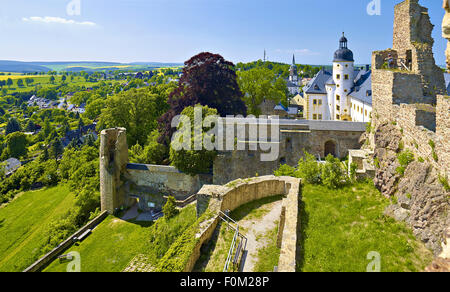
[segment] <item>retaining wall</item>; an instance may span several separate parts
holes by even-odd
[[[278,239],[281,244],[281,252],[279,260],[278,271],[283,272],[295,272],[297,259],[297,238],[300,225],[299,210],[299,202],[301,194],[301,180],[290,177],[286,177],[264,176],[245,180],[237,180],[222,186],[206,185],[197,193],[197,213],[199,217],[206,211],[216,214],[211,220],[203,223],[197,236],[199,239],[190,258],[186,267],[185,272],[192,271],[193,267],[200,256],[200,249],[206,242],[210,240],[218,224],[219,220],[218,216],[219,212],[228,210],[232,211],[241,206],[252,201],[268,197],[279,195],[286,195],[282,206],[285,206],[284,213],[284,225],[281,226],[282,234]]]
[[[108,216],[108,212],[104,211],[98,216],[76,232],[71,236],[54,249],[45,255],[40,259],[23,271],[26,272],[39,272],[47,266],[53,261],[62,253],[71,246],[72,246],[74,242],[74,238],[78,237],[84,233],[89,229],[92,229],[99,224]]]

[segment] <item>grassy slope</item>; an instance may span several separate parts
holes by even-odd
[[[149,257],[153,266],[156,266],[157,258],[162,257],[170,246],[186,229],[190,225],[196,220],[196,211],[195,206],[191,205],[182,210],[180,214],[168,221],[161,219],[158,221],[159,227],[158,231],[155,231],[156,224],[148,223],[137,223],[124,221],[112,216],[109,217],[96,228],[91,235],[87,238],[78,246],[72,246],[65,254],[72,251],[79,252],[81,257],[81,272],[120,272],[124,270],[135,256],[142,254]],[[55,261],[47,267],[43,272],[62,272],[66,271],[67,264],[60,264],[59,261]],[[151,237],[156,237],[155,241],[151,243]]]
[[[431,262],[432,254],[422,243],[415,239],[411,231],[406,226],[382,215],[384,208],[389,204],[372,185],[365,184],[358,185],[335,191],[319,186],[305,185],[303,192],[303,204],[301,210],[302,229],[301,254],[298,269],[302,271],[354,271],[365,272],[370,261],[366,259],[369,252],[376,251],[381,255],[381,271],[420,271]]]
[[[43,190],[25,193],[9,204],[0,209],[0,271],[21,271],[40,257],[39,250],[44,241],[43,234],[46,229],[47,224],[55,218],[62,215],[73,205],[74,197],[70,192],[67,186],[63,185]]]
[[[98,272],[119,272],[123,270],[134,256],[136,256],[143,247],[146,241],[146,234],[145,229],[148,228],[144,225],[139,225],[127,222],[110,216],[95,229],[92,235],[87,238],[78,246],[72,246],[66,253],[73,251],[79,252],[81,257],[81,271]],[[52,272],[64,272],[68,264],[61,264],[56,260],[48,267],[43,271]]]

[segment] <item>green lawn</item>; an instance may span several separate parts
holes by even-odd
[[[304,186],[301,210],[301,219],[300,260],[297,267],[299,271],[309,272],[314,271],[336,272],[342,271],[365,272],[371,260],[367,259],[368,253],[374,251],[381,255],[381,272],[398,271],[421,271],[432,261],[432,253],[425,248],[423,244],[414,237],[410,229],[405,225],[383,215],[384,209],[389,203],[371,184],[361,183],[356,185],[339,190],[330,190],[324,187],[308,185]]]
[[[64,253],[66,254],[72,251],[79,252],[81,257],[81,272],[119,272],[123,270],[134,256],[138,254],[148,240],[147,235],[148,224],[140,225],[121,220],[110,215],[105,221],[100,224],[89,237],[78,246],[73,246]],[[57,259],[43,271],[48,272],[62,272],[66,271],[67,264],[60,264]]]
[[[2,87],[8,90],[7,94],[11,94],[15,92],[27,92],[36,89],[36,86],[49,87],[56,87],[62,83],[62,75],[55,76],[55,82],[50,84],[50,75],[45,75],[33,77],[28,75],[28,78],[33,78],[35,82],[27,86],[25,80],[27,77],[26,75],[21,76],[15,75],[11,77],[13,81],[13,85],[9,86]],[[84,77],[76,76],[72,81],[69,75],[64,83],[73,86],[85,86],[86,88],[93,87],[99,84],[102,81],[94,82],[87,82]],[[24,86],[20,87],[16,84],[18,79],[22,79],[24,82]],[[113,80],[112,82],[126,83],[126,80],[119,80],[117,81]],[[10,76],[0,76],[1,77],[6,78]]]
[[[143,255],[149,260],[151,265],[156,266],[157,262],[166,252],[174,241],[191,225],[196,221],[196,209],[194,205],[190,205],[182,210],[179,215],[169,220],[161,219],[155,224],[151,223],[141,223],[124,221],[113,216],[110,216],[97,227],[90,236],[83,241],[79,246],[73,246],[64,253],[66,254],[72,251],[79,252],[81,259],[81,272],[120,272],[124,270],[133,258],[139,255]],[[60,264],[57,259],[47,267],[43,272],[66,272],[67,264]]]
[[[254,268],[254,272],[272,272],[274,267],[278,266],[280,255],[281,249],[277,247],[277,237],[279,228],[278,224],[274,229],[268,231],[263,237],[267,240],[268,244],[264,247],[258,250],[257,262]]]
[[[41,256],[40,249],[45,242],[44,234],[48,224],[55,218],[63,215],[74,204],[74,195],[69,191],[69,187],[65,185],[55,187],[38,191],[32,191],[24,193],[16,199],[0,209],[0,271],[22,271]]]

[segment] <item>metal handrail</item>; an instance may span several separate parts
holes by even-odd
[[[223,271],[223,272],[227,272],[229,268],[231,260],[233,259],[233,255],[236,245],[238,238],[242,238],[239,245],[240,247],[235,256],[233,262],[237,262],[238,254],[242,248],[242,243],[245,238],[245,245],[244,250],[245,250],[247,243],[248,239],[242,234],[241,234],[239,230],[239,226],[236,221],[235,221],[227,215],[221,211],[219,213],[219,218],[222,220],[227,223],[228,227],[234,230],[235,232],[227,257]],[[230,221],[237,225],[233,226],[230,222]]]
[[[223,272],[227,272],[229,267],[229,263],[231,262],[232,255],[235,247],[236,241],[239,235],[239,228],[237,228],[235,232],[235,233],[227,258],[224,268]]]

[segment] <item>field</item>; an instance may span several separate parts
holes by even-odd
[[[65,185],[61,185],[56,187],[37,191],[32,191],[24,193],[7,205],[0,208],[0,272],[5,271],[22,271],[41,256],[40,249],[46,239],[43,236],[48,224],[55,218],[63,215],[74,204],[74,195],[69,191],[69,187]]]
[[[299,271],[308,272],[312,271],[341,272],[365,272],[370,261],[366,258],[370,252],[376,252],[380,255],[382,272],[412,271],[422,271],[432,260],[432,253],[419,241],[414,236],[404,223],[399,223],[383,215],[383,210],[389,203],[371,184],[362,183],[339,190],[330,190],[324,187],[308,185],[304,186],[301,210],[301,256],[297,267]]]
[[[17,74],[14,74],[10,75],[0,75],[0,81],[9,79],[9,78],[13,80],[21,79],[32,78],[36,80],[38,78],[49,78],[48,76],[46,77],[42,75],[27,75]]]
[[[163,256],[170,246],[186,229],[196,221],[196,210],[194,205],[190,205],[182,210],[180,214],[170,220],[160,219],[156,224],[150,223],[128,222],[112,216],[110,216],[97,227],[90,236],[83,241],[79,246],[73,246],[64,253],[74,251],[79,252],[81,257],[81,272],[121,272],[126,268],[132,259],[139,255],[143,255],[150,261],[145,263],[155,266],[159,258]],[[67,264],[60,264],[59,261],[55,261],[47,267],[43,272],[62,272],[66,271]]]
[[[61,84],[62,80],[62,76],[55,76],[55,82],[53,83],[50,82],[50,75],[38,75],[34,76],[28,75],[20,75],[17,74],[13,75],[0,75],[0,80],[6,80],[10,77],[13,81],[13,85],[11,87],[5,86],[2,88],[6,89],[8,94],[11,94],[15,92],[23,92],[30,91],[36,88],[36,86],[50,87],[54,87]],[[77,86],[93,87],[100,82],[87,82],[84,77],[76,76],[72,81],[69,76],[65,82],[65,83],[71,85]],[[28,86],[26,85],[25,80],[27,78],[34,78],[34,83]],[[20,87],[16,84],[18,79],[22,79],[24,82],[24,86]],[[116,81],[120,83],[125,83],[125,80]]]

